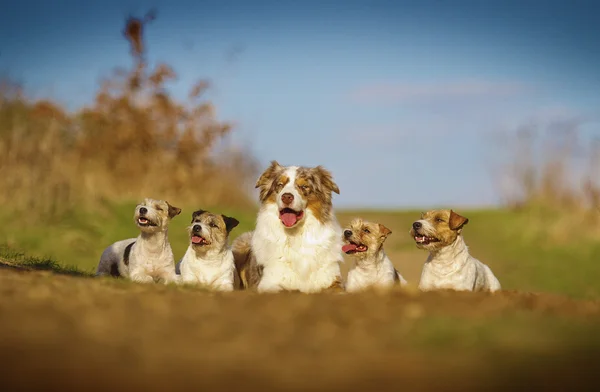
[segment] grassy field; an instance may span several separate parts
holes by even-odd
[[[211,294],[195,288],[139,285],[112,279],[98,279],[90,277],[101,252],[109,242],[137,234],[132,219],[133,203],[111,206],[96,214],[73,214],[54,224],[33,224],[19,216],[1,215],[0,242],[10,245],[0,249],[0,351],[3,367],[0,389],[34,388],[70,390],[222,390],[262,388],[285,390],[447,390],[468,389],[503,390],[526,384],[557,390],[593,382],[600,354],[600,284],[600,244],[583,236],[579,242],[553,240],[547,224],[534,215],[499,210],[479,211],[457,211],[471,219],[464,233],[472,253],[492,267],[506,291],[497,295],[466,293],[418,293],[413,287],[388,293],[367,293],[356,295],[307,295],[295,294],[259,295],[251,293]],[[342,225],[356,215],[385,224],[393,231],[386,244],[387,252],[409,283],[417,284],[425,253],[416,249],[408,234],[411,222],[419,216],[419,212],[343,211],[337,214]],[[169,233],[176,257],[181,257],[187,245],[186,227],[194,207],[181,206],[185,209],[172,223]],[[222,211],[242,221],[233,236],[253,227],[254,211]]]
[[[459,211],[470,219],[464,233],[472,254],[491,266],[505,289],[557,293],[584,298],[600,298],[600,286],[596,280],[600,275],[600,241],[580,233],[567,232],[559,242],[548,230],[550,226],[536,215],[502,210],[482,210],[478,211]],[[19,215],[0,214],[0,244],[7,244],[11,249],[24,252],[29,255],[57,260],[61,265],[74,267],[84,272],[93,272],[104,248],[112,242],[129,237],[135,237],[138,233],[133,222],[134,202],[108,206],[94,214],[79,212],[71,213],[55,223],[35,224]],[[384,224],[393,231],[386,243],[386,250],[399,270],[410,283],[417,283],[426,253],[417,250],[408,233],[412,222],[419,217],[419,211],[339,211],[337,215],[341,225],[348,223],[356,215]],[[172,221],[169,231],[169,237],[176,258],[182,257],[188,245],[186,227],[190,222],[192,212],[202,206],[181,206],[184,211]],[[212,208],[211,210],[236,217],[241,223],[232,233],[232,239],[253,227],[255,218],[255,211]],[[351,266],[349,260],[343,268]]]

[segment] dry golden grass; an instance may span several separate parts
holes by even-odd
[[[195,390],[351,390],[453,390],[477,387],[487,390],[502,390],[520,384],[538,385],[557,390],[592,381],[600,356],[600,342],[596,333],[600,320],[600,301],[577,301],[559,296],[507,292],[494,296],[483,294],[393,292],[352,295],[313,295],[291,294],[260,295],[246,292],[210,294],[197,289],[134,284],[108,279],[59,276],[46,272],[19,271],[13,268],[0,269],[0,355],[3,364],[0,390],[38,389],[67,391],[116,390],[172,391]]]
[[[217,119],[215,107],[203,98],[209,85],[203,80],[192,86],[187,100],[180,101],[168,93],[168,83],[177,77],[169,64],[148,65],[144,59],[143,28],[154,16],[150,14],[143,19],[128,18],[124,33],[132,48],[133,66],[128,70],[117,70],[112,77],[104,81],[91,105],[72,113],[47,100],[31,101],[18,87],[4,81],[0,89],[0,202],[17,211],[28,211],[55,217],[73,206],[93,206],[103,201],[129,200],[152,195],[178,203],[226,204],[236,206],[249,205],[247,186],[249,180],[255,178],[256,164],[246,151],[222,149],[219,143],[232,131],[232,126]]]
[[[557,242],[572,241],[572,234],[577,233],[578,238],[594,239],[600,237],[600,142],[595,141],[590,144],[581,144],[579,138],[580,126],[577,121],[558,121],[549,125],[545,128],[535,127],[525,127],[511,137],[505,147],[508,153],[501,165],[500,170],[504,185],[499,190],[505,204],[516,211],[523,211],[531,215],[533,226],[538,226],[537,231],[545,231],[550,239]]]

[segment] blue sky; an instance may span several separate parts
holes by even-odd
[[[183,96],[198,78],[210,78],[213,86],[209,97],[215,101],[220,118],[239,124],[230,142],[250,148],[265,167],[272,158],[283,164],[323,165],[332,171],[342,193],[334,199],[337,206],[390,207],[474,206],[498,203],[497,163],[506,153],[495,138],[496,133],[511,132],[526,124],[550,124],[556,121],[576,121],[584,138],[600,135],[596,118],[600,102],[600,30],[597,17],[600,5],[590,1],[361,1],[138,1],[44,1],[22,0],[0,14],[0,70],[23,82],[32,96],[53,97],[73,109],[91,101],[100,77],[108,75],[115,66],[129,66],[128,45],[120,34],[126,14],[143,15],[150,7],[158,9],[158,18],[148,26],[146,39],[150,61],[168,61],[180,75],[172,90]]]

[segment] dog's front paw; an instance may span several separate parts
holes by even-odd
[[[154,283],[154,279],[152,276],[148,275],[132,275],[130,278],[130,280],[136,283]]]
[[[343,282],[341,278],[338,277],[333,281],[331,285],[323,290],[323,292],[328,293],[332,293],[337,294],[346,293],[346,289]]]
[[[258,293],[277,293],[283,291],[284,289],[280,284],[270,283],[262,279],[257,288]]]

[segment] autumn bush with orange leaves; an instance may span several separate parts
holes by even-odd
[[[70,113],[53,101],[28,99],[20,87],[6,80],[0,86],[0,181],[2,203],[15,211],[29,211],[45,216],[56,216],[76,206],[92,207],[100,202],[138,199],[142,197],[164,198],[180,204],[248,206],[251,202],[248,190],[257,170],[256,162],[245,149],[223,148],[221,142],[233,129],[232,125],[218,120],[214,105],[203,97],[210,85],[204,79],[192,86],[186,100],[178,100],[167,92],[168,84],[176,78],[176,73],[168,64],[148,65],[144,58],[143,27],[153,18],[150,14],[142,19],[128,18],[124,34],[131,45],[132,69],[116,70],[111,77],[102,83],[91,105]]]

